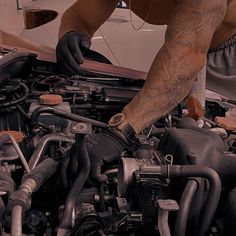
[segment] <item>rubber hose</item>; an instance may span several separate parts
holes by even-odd
[[[22,233],[22,222],[23,208],[20,206],[14,206],[12,210],[12,221],[11,232],[11,236],[20,236],[24,235]]]
[[[36,183],[36,188],[31,191],[37,191],[48,178],[56,171],[59,164],[59,162],[54,160],[55,159],[47,158],[33,169],[31,172],[24,175],[23,178],[22,182],[26,181],[28,179],[33,179]]]
[[[197,190],[198,186],[198,184],[196,180],[191,179],[191,180],[188,181],[185,188],[180,200],[179,209],[177,213],[175,224],[174,236],[181,236],[185,235],[186,227],[190,209],[192,201]]]
[[[20,86],[24,89],[24,95],[20,98],[16,100],[13,100],[9,102],[1,103],[0,106],[5,107],[14,106],[21,103],[22,102],[27,98],[29,94],[29,90],[28,88],[24,83],[20,82]]]
[[[205,236],[210,228],[215,212],[217,208],[221,192],[221,181],[219,176],[217,172],[211,168],[205,166],[195,165],[164,165],[162,166],[153,166],[145,167],[141,168],[142,171],[148,173],[152,172],[157,173],[164,177],[168,178],[177,177],[199,177],[206,178],[210,183],[210,187],[206,203],[202,213],[202,219],[201,219],[199,232],[197,235],[201,236]]]
[[[67,159],[65,159],[62,163],[60,170],[60,173],[61,183],[64,189],[67,189],[68,187],[67,172],[69,164],[69,160],[70,161],[68,157]]]
[[[207,179],[210,183],[210,188],[207,199],[206,206],[203,210],[201,223],[200,224],[199,236],[203,236],[206,235],[209,229],[214,216],[215,212],[217,208],[221,192],[221,181],[219,176],[216,171],[210,168],[205,166],[189,165],[177,166],[179,165],[174,165],[172,166],[164,166],[163,165],[162,170],[166,175],[166,176],[170,175],[170,177],[202,177]]]
[[[32,112],[31,117],[31,121],[32,123],[36,122],[40,114],[45,113],[49,113],[57,116],[60,117],[71,120],[73,121],[90,123],[91,124],[98,127],[108,129],[108,125],[106,123],[98,121],[82,116],[75,114],[68,113],[65,111],[51,107],[39,107]]]
[[[68,137],[63,135],[55,134],[49,134],[42,137],[37,145],[37,146],[29,161],[29,166],[30,170],[34,169],[37,165],[41,158],[44,154],[45,151],[47,147],[50,142],[57,142],[55,141],[61,142],[65,142],[74,143],[74,139]]]
[[[33,192],[37,191],[48,178],[55,172],[57,167],[59,163],[52,159],[48,158],[39,164],[34,170],[27,174],[23,176],[22,183],[20,186],[18,191],[20,191],[24,192],[30,196]],[[17,204],[12,208],[12,218],[11,235],[14,236],[22,236],[22,223],[23,211],[23,207]]]
[[[2,199],[2,197],[0,197],[0,223],[4,222],[3,221],[6,208],[4,203]]]
[[[86,135],[80,142],[75,144],[75,155],[78,155],[79,161],[79,172],[77,177],[66,200],[64,212],[59,228],[65,229],[69,229],[71,228],[72,220],[72,215],[75,205],[80,199],[80,193],[84,184],[88,177],[90,170],[90,160],[88,154],[86,142]]]

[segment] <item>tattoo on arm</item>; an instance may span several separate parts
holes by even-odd
[[[201,49],[205,52],[209,47],[214,32],[219,25],[223,20],[226,10],[227,0],[216,0],[206,1],[202,0],[198,1],[194,0],[179,0],[179,3],[176,8],[170,20],[166,33],[166,42],[175,40],[175,42],[187,47],[191,47]]]
[[[169,21],[165,39],[165,43],[157,55],[148,74],[147,79],[143,88],[138,94],[123,110],[128,121],[132,125],[136,132],[140,132],[156,120],[170,111],[187,96],[191,88],[193,82],[193,78],[203,65],[205,60],[206,54],[211,42],[214,33],[217,27],[223,20],[226,9],[226,0],[179,0],[176,8]]]

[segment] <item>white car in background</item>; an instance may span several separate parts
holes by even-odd
[[[164,41],[164,35],[166,26],[157,26],[145,23],[143,27],[138,32],[132,27],[132,23],[137,27],[143,24],[143,21],[133,13],[130,16],[130,11],[125,3],[121,2],[108,20],[101,26],[92,39],[92,49],[99,52],[105,56],[115,65],[119,65],[121,66],[144,71],[148,71],[154,58]],[[35,41],[53,48],[55,48],[57,41],[58,30],[62,14],[67,8],[75,2],[75,0],[70,0],[66,1],[60,0],[54,1],[56,0],[35,0],[23,6],[23,10],[36,9],[51,9],[57,11],[58,15],[56,19],[46,24],[36,28],[28,30],[24,29],[21,34],[22,37]]]

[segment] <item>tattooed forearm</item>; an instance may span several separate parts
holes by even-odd
[[[154,61],[150,71],[149,72],[147,80],[143,88],[133,100],[125,107],[123,111],[125,114],[128,121],[132,126],[137,133],[141,132],[144,128],[148,126],[162,116],[166,114],[174,108],[183,98],[187,96],[191,87],[193,74],[192,72],[194,69],[191,62],[193,58],[190,54],[189,57],[183,56],[181,59],[179,56],[184,55],[179,51],[179,55],[176,57],[177,50],[173,53],[174,48],[170,48],[166,43],[160,51]]]
[[[187,96],[191,88],[194,76],[203,65],[205,60],[206,54],[211,42],[214,32],[223,19],[226,7],[226,0],[213,0],[209,1],[203,0],[180,0],[168,24],[166,36],[166,40],[164,45],[156,57],[148,74],[147,79],[143,88],[138,94],[123,110],[129,123],[130,123],[138,134],[146,127],[162,116],[166,114]]]
[[[201,49],[205,52],[209,47],[214,32],[223,20],[224,16],[226,12],[227,1],[225,0],[198,1],[194,0],[180,0],[178,5],[171,18],[170,19],[166,33],[166,42],[170,42],[174,41],[174,43],[182,45],[188,47],[196,48],[197,50]]]

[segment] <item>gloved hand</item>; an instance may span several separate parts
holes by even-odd
[[[87,137],[87,147],[88,153],[90,160],[90,177],[94,180],[100,182],[104,182],[107,180],[106,175],[102,174],[101,173],[101,168],[104,164],[108,164],[117,160],[120,158],[121,153],[127,149],[127,145],[122,141],[114,136],[106,133],[99,133],[95,134],[92,134],[88,136]]]
[[[91,39],[83,33],[71,31],[71,32],[66,33],[58,42],[56,49],[56,54],[58,66],[63,73],[65,74],[72,75],[76,74],[81,71],[80,67],[79,65],[83,63],[84,59],[83,55],[85,51],[89,49],[91,45]]]

